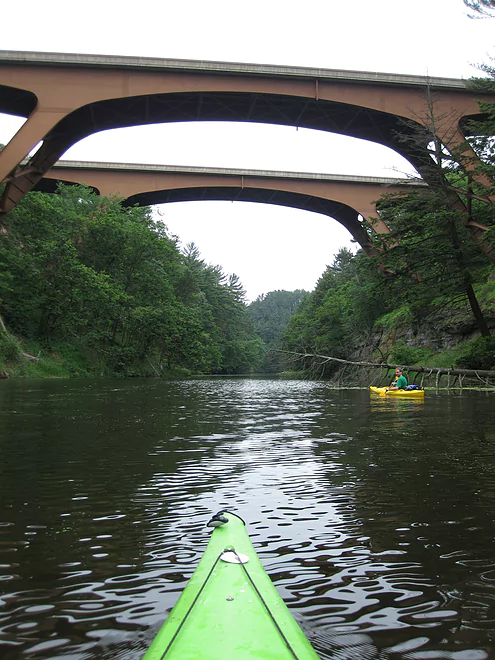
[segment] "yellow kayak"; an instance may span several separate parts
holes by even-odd
[[[420,389],[412,390],[402,390],[404,389],[388,391],[386,387],[378,387],[370,386],[370,391],[383,397],[388,396],[396,397],[419,398],[424,398],[424,390]]]

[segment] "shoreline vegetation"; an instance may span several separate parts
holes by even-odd
[[[348,360],[314,353],[300,353],[278,349],[270,349],[270,353],[280,353],[286,357],[285,365],[295,364],[311,360],[311,367],[306,369],[284,370],[276,372],[258,372],[231,374],[221,374],[221,376],[271,375],[279,378],[304,380],[309,379],[325,381],[331,388],[366,388],[370,384],[381,384],[389,382],[396,367],[402,367],[410,380],[423,387],[439,390],[466,390],[495,391],[495,371],[479,369],[458,369],[446,366],[436,367],[390,363]],[[150,362],[137,365],[135,371],[125,374],[114,373],[106,367],[93,355],[70,344],[63,344],[49,349],[30,343],[28,348],[38,355],[32,355],[24,350],[20,342],[8,332],[0,316],[0,344],[3,348],[0,361],[0,379],[21,378],[93,378],[104,377],[186,378],[213,374],[196,373],[186,369],[164,369]],[[340,369],[329,378],[325,377],[325,366],[335,362]],[[9,357],[5,351],[5,344],[10,346]]]
[[[225,277],[220,267],[204,263],[193,243],[181,252],[175,237],[170,237],[164,225],[155,226],[150,209],[123,209],[117,199],[99,198],[83,187],[60,187],[58,196],[31,192],[10,216],[9,232],[0,236],[0,262],[4,275],[0,283],[0,378],[155,377],[169,378],[215,375],[275,374],[285,378],[313,378],[337,387],[365,387],[389,382],[389,371],[397,365],[406,368],[410,382],[429,387],[491,387],[495,380],[495,338],[480,335],[462,291],[454,288],[439,292],[435,281],[415,280],[398,269],[393,277],[384,274],[375,258],[341,249],[318,282],[314,291],[273,291],[246,305],[243,288],[236,276]],[[495,267],[485,260],[476,271],[476,293],[488,327],[495,325]]]
[[[55,195],[31,191],[6,217],[0,237],[0,313],[2,320],[0,331],[0,369],[11,376],[48,375],[54,376],[115,375],[121,376],[158,375],[169,373],[243,373],[256,370],[261,363],[264,346],[256,334],[248,317],[243,287],[235,274],[226,275],[220,267],[206,263],[193,243],[181,248],[177,237],[171,235],[161,219],[154,217],[149,207],[125,208],[118,197],[100,197],[86,187],[60,185]]]
[[[280,352],[291,355],[296,359],[304,360],[309,358],[314,361],[313,375],[317,368],[322,369],[328,362],[338,362],[344,369],[349,366],[359,369],[364,367],[367,379],[373,369],[380,369],[378,380],[383,383],[389,383],[392,379],[391,375],[397,368],[401,368],[407,375],[410,383],[414,382],[423,388],[427,382],[431,388],[433,384],[435,389],[472,389],[495,390],[495,370],[458,369],[446,367],[413,366],[383,362],[377,363],[365,361],[351,361],[323,355],[303,354],[280,350]],[[440,388],[441,377],[447,377],[446,387]],[[371,384],[375,384],[377,377],[369,378]],[[472,385],[476,382],[482,383],[477,388]],[[463,385],[466,378],[468,385]],[[337,375],[337,383],[339,378]],[[434,384],[432,380],[434,376]]]
[[[495,102],[478,103],[480,112],[462,124],[464,141],[441,142],[438,127],[445,120],[429,87],[424,89],[424,116],[398,124],[407,152],[418,154],[418,174],[426,184],[404,195],[382,195],[376,202],[377,214],[387,233],[374,231],[375,218],[361,219],[368,249],[340,249],[312,291],[271,291],[248,305],[242,284],[235,274],[226,275],[220,266],[205,263],[193,242],[183,248],[151,207],[124,207],[119,197],[101,197],[85,186],[59,185],[55,195],[30,191],[2,221],[0,229],[0,377],[62,377],[135,376],[167,377],[203,375],[294,374],[345,387],[376,385],[378,380],[387,381],[392,364],[406,368],[409,382],[429,386],[490,387],[495,381]],[[484,76],[469,80],[473,90],[495,91],[495,67],[490,63],[479,67]],[[464,0],[471,10],[483,15],[492,0]],[[294,270],[301,266],[294,258]]]

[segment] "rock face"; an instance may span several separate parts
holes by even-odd
[[[419,349],[427,349],[440,352],[454,347],[459,344],[479,337],[480,333],[472,316],[463,309],[440,310],[430,313],[422,321],[410,323],[406,322],[399,322],[391,329],[375,336],[376,344],[381,354],[385,356],[389,354],[397,342]],[[495,317],[492,312],[485,315],[488,326],[493,333],[495,329]]]

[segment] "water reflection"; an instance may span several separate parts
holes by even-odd
[[[493,398],[475,394],[456,396],[428,394],[423,402],[369,396],[367,391],[334,391],[318,383],[237,378],[178,381],[58,381],[35,383],[0,383],[0,497],[2,513],[0,520],[0,642],[5,658],[140,658],[196,566],[209,537],[204,525],[213,511],[230,506],[244,517],[262,562],[322,658],[489,658],[493,652],[495,579],[493,538],[494,438],[492,419]]]

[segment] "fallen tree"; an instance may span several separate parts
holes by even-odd
[[[487,370],[453,369],[454,368],[420,366],[416,365],[412,366],[388,363],[378,363],[363,361],[352,361],[334,357],[310,353],[300,353],[278,349],[272,349],[277,352],[292,355],[298,359],[310,359],[315,362],[320,369],[327,363],[333,361],[346,366],[349,365],[359,367],[384,369],[388,372],[390,370],[394,370],[399,367],[411,374],[421,375],[421,386],[423,386],[425,377],[435,375],[435,384],[438,388],[441,376],[448,376],[448,381],[447,388],[453,387],[458,380],[461,388],[465,377],[474,378],[482,382],[484,385],[489,387],[494,384],[490,381],[495,381],[495,371]],[[452,376],[455,380],[451,383]]]

